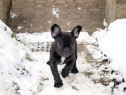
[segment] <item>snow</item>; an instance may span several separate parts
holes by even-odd
[[[125,45],[126,41],[126,19],[119,19],[110,24],[109,28],[108,26],[108,31],[104,37],[99,41],[99,45],[104,54],[105,54],[111,58],[112,60],[112,64],[110,64],[112,68],[120,71],[120,72],[123,76],[126,82],[126,76],[125,71],[126,73],[125,67],[126,69],[126,65],[125,62],[126,64],[125,57],[126,51],[125,47],[126,49],[126,43]]]
[[[13,20],[16,16],[17,18],[17,15],[11,11],[10,12],[10,16]]]
[[[50,68],[46,63],[48,61],[49,57],[49,52],[47,51],[31,52],[32,48],[38,49],[38,44],[40,49],[43,47],[47,47],[49,43],[50,45],[54,40],[51,36],[50,32],[34,33],[33,34],[27,33],[20,33],[16,34],[17,40],[14,38],[16,37],[12,38],[11,37],[13,33],[10,28],[1,21],[0,22],[0,41],[1,39],[0,46],[0,95],[46,95],[44,94],[51,95],[49,94],[58,95],[70,94],[75,95],[109,95],[113,93],[112,95],[125,95],[126,83],[122,81],[124,80],[123,79],[126,81],[125,69],[126,67],[125,61],[126,47],[125,43],[126,39],[126,31],[125,33],[126,27],[126,19],[118,19],[110,24],[110,26],[104,30],[98,29],[98,31],[94,32],[93,35],[89,36],[87,32],[81,32],[79,37],[77,40],[78,44],[84,43],[83,44],[92,55],[92,60],[88,64],[86,57],[86,52],[81,51],[78,55],[77,63],[78,70],[79,68],[79,73],[74,75],[71,72],[67,78],[62,78],[64,84],[63,87],[59,88],[55,88],[53,87],[54,83],[54,81]],[[110,79],[110,81],[107,86],[102,85],[102,82],[92,82],[95,80],[97,81],[104,78],[104,79],[105,80]],[[64,66],[65,65],[58,65],[58,70],[60,74],[62,72],[61,71]],[[100,62],[107,59],[107,62],[104,64],[100,64],[94,62]],[[84,73],[91,72],[94,74],[89,76]],[[115,86],[115,82],[119,82],[119,84]],[[105,75],[103,71],[107,72]],[[21,28],[19,25],[19,29]]]
[[[115,80],[121,82],[123,79],[123,77],[126,82],[126,63],[125,65],[126,61],[125,59],[126,51],[126,43],[125,45],[126,41],[126,19],[117,19],[117,20],[113,22],[109,25],[108,29],[102,30],[98,33],[99,32],[95,32],[93,36],[96,37],[97,37],[99,46],[100,48],[103,53],[104,54],[108,56],[111,60],[110,64],[107,66],[111,68],[112,69],[110,70],[119,71],[120,74],[117,73],[116,75],[113,75],[109,78],[112,79],[117,79]],[[126,87],[125,82],[117,86],[118,90],[116,89],[114,89],[114,93],[117,93],[115,94],[113,95],[125,95],[126,93],[121,89],[124,89]],[[105,32],[106,30],[106,34]],[[112,85],[111,83],[110,85]]]

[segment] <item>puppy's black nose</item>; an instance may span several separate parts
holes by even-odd
[[[65,53],[68,53],[69,52],[69,48],[67,46],[64,50]]]

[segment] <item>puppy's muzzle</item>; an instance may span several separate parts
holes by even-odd
[[[69,48],[67,46],[64,50],[64,56],[67,57],[69,56]]]

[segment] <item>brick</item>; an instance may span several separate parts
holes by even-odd
[[[29,12],[25,12],[21,15],[29,17],[33,17],[33,12],[27,11]]]
[[[80,12],[76,11],[78,12],[69,12],[70,15],[76,15]]]
[[[84,15],[82,14],[87,14],[91,15],[91,12],[90,12],[86,9],[84,10],[79,11],[79,14]]]
[[[83,23],[81,22],[74,22],[76,23],[71,23],[70,25],[70,29],[73,30],[73,28],[77,26],[78,25],[84,26],[83,25]]]
[[[60,26],[67,26],[67,22],[61,22],[57,24]]]
[[[94,19],[94,21],[103,21],[104,17],[105,16],[97,15],[93,15],[90,17]]]
[[[78,6],[68,6],[68,8],[76,8]]]
[[[45,0],[48,2],[54,2],[56,0]]]
[[[101,4],[97,4],[100,6],[106,6],[106,3],[99,3]]]
[[[39,0],[35,1],[35,3],[46,3],[46,1],[42,0]]]
[[[39,3],[35,4],[36,5],[32,8],[37,9],[44,9],[45,7],[43,3]]]
[[[59,19],[63,19],[67,18],[67,15],[62,16],[64,15],[59,15]]]
[[[31,24],[32,27],[37,27],[37,26],[41,27],[42,25],[42,23],[37,22],[35,23],[36,22],[32,23]]]
[[[78,12],[80,11],[76,8],[70,8],[66,10],[69,12]]]
[[[35,22],[38,23],[36,22],[41,23],[43,22],[43,19],[41,18],[33,18],[32,17],[31,22]]]
[[[81,18],[81,15],[68,15],[68,18]]]
[[[61,0],[57,0],[54,2],[58,4],[59,3],[65,3],[67,2],[62,0],[60,1]]]
[[[70,20],[66,18],[62,19],[58,19],[54,20],[58,23],[63,22],[70,22]]]
[[[31,23],[29,22],[21,22],[17,25],[20,26],[24,26],[28,28],[31,27]]]
[[[103,9],[107,6],[98,6],[98,8]]]
[[[23,2],[26,2],[26,0],[16,0],[16,2],[21,2],[19,1]]]
[[[90,8],[87,10],[92,11],[102,11],[100,9],[96,8]]]
[[[19,18],[21,19],[20,23],[25,22],[29,22],[31,19],[32,18],[20,16]]]
[[[36,5],[34,4],[36,3],[26,3],[24,4],[25,8],[30,8]]]
[[[66,3],[66,5],[71,6],[76,6],[78,4],[76,3],[72,2],[74,3]]]
[[[52,23],[45,22],[43,25],[47,28],[49,28],[50,29],[52,25]]]
[[[97,8],[98,4],[96,3],[91,2],[87,2],[86,5],[87,6],[90,8]]]
[[[86,18],[90,19],[91,15],[87,14],[88,15],[82,15],[82,18]]]
[[[36,0],[25,0],[28,2],[32,2],[32,3]]]
[[[45,3],[45,6],[49,7],[50,6],[55,6],[57,4],[55,3]]]
[[[43,17],[45,14],[40,13],[42,14],[37,14],[33,13],[33,17],[38,18],[43,18]]]
[[[63,12],[61,13],[69,12],[65,9],[58,9],[58,12]]]
[[[101,11],[93,11],[92,14],[97,15],[101,15]]]
[[[19,5],[26,3],[26,1],[21,0],[19,1],[13,2],[12,5],[21,4]]]
[[[16,3],[12,5],[14,6],[24,6],[24,3],[22,2],[16,2]]]
[[[85,5],[86,6],[80,5],[78,6],[77,7],[77,8],[86,9],[89,7]]]
[[[64,5],[66,4],[58,4],[57,3],[56,8],[63,8],[63,9],[68,7]]]
[[[85,0],[88,2],[94,2],[96,0]]]
[[[65,32],[70,31],[70,27],[66,25],[64,26],[60,26],[61,30]]]
[[[67,2],[74,2],[76,0],[64,0]]]
[[[20,11],[21,12],[23,13],[28,12],[33,12],[35,10],[32,8],[25,8]]]
[[[69,18],[70,21],[79,21],[83,18]]]
[[[86,18],[82,18],[79,20],[84,22],[82,23],[92,23],[93,21],[93,19],[92,18],[88,19]]]
[[[34,14],[39,15],[40,14],[45,15],[45,11],[44,11],[41,9],[35,9]]]
[[[56,16],[54,15],[46,15],[45,14],[44,19],[47,18],[56,18]]]
[[[86,3],[86,0],[75,0],[76,3]]]
[[[20,9],[24,8],[24,5],[15,5],[11,7],[14,9]]]
[[[28,30],[28,32],[32,33],[35,32],[42,32],[42,31],[44,27],[42,26],[40,27],[30,27]]]
[[[96,3],[106,3],[106,0],[95,0]]]
[[[81,6],[85,6],[87,4],[85,3],[79,3],[76,5]]]
[[[46,11],[46,14],[49,15],[53,15],[53,12],[51,10],[50,12]]]
[[[53,23],[55,19],[49,18],[44,19],[45,22],[52,21]]]
[[[62,15],[68,15],[68,12],[57,12],[57,14]]]
[[[20,8],[18,9],[14,9],[11,11],[17,15],[23,14],[22,13]]]
[[[51,8],[47,8],[42,11],[48,12],[52,12],[53,9]],[[55,7],[54,9],[56,9]]]

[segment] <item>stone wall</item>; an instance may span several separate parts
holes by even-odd
[[[126,0],[106,0],[106,18],[108,23],[110,23],[115,20],[117,19],[126,18]]]
[[[3,22],[8,23],[9,19],[10,12],[11,8],[11,5],[12,1],[10,0],[0,0],[0,18]]]
[[[14,32],[28,32],[32,33],[35,32],[50,31],[50,27],[55,23],[59,24],[62,30],[64,31],[68,31],[72,29],[77,25],[82,25],[83,29],[83,31],[85,31],[89,32],[89,34],[93,33],[96,29],[97,28],[104,28],[103,25],[103,20],[105,17],[105,12],[106,0],[14,0],[12,8],[12,12],[16,14],[17,16],[11,20],[10,26]]]

